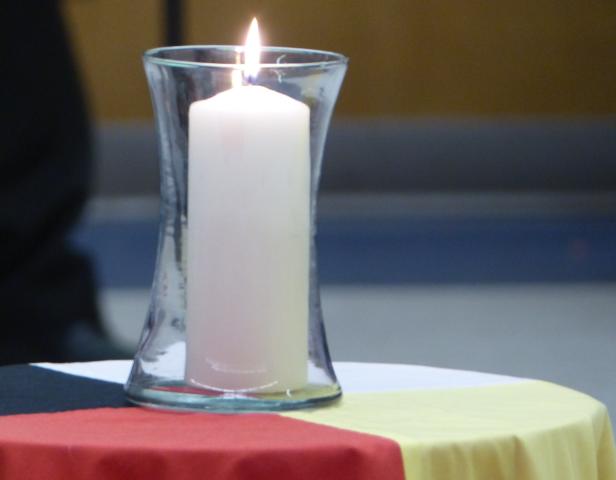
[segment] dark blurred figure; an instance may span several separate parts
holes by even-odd
[[[100,331],[93,276],[87,259],[72,250],[67,241],[67,234],[78,218],[88,194],[91,168],[89,124],[81,90],[62,21],[59,2],[55,0],[3,0],[0,4],[0,143],[0,364],[40,361],[75,361],[117,356],[117,352],[104,341]]]

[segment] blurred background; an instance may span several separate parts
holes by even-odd
[[[540,378],[568,385],[596,396],[616,412],[616,39],[616,3],[612,1],[552,0],[385,0],[380,2],[331,0],[263,0],[223,2],[192,0],[65,0],[63,10],[94,122],[95,150],[95,191],[72,241],[92,257],[100,290],[99,300],[107,332],[118,346],[133,350],[145,317],[157,243],[158,215],[158,161],[150,102],[140,57],[145,49],[170,44],[242,44],[250,18],[258,16],[266,44],[334,50],[351,58],[326,148],[320,204],[318,246],[325,315],[333,359],[423,364]]]

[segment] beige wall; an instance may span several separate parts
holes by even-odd
[[[257,15],[268,44],[319,48],[339,51],[351,57],[350,67],[337,110],[340,115],[451,115],[600,114],[616,113],[616,3],[612,0],[310,0],[246,0],[220,1],[186,0],[186,43],[237,43],[242,41],[251,16]],[[68,0],[66,10],[96,116],[105,119],[128,119],[150,116],[150,106],[139,56],[144,49],[163,44],[161,1],[153,0]]]
[[[141,55],[144,50],[161,44],[162,36],[160,27],[163,21],[160,0],[71,0],[65,2],[66,19],[74,41],[74,49],[81,67],[82,75],[93,113],[97,119],[125,119],[142,118],[151,116],[151,107],[141,61]]]

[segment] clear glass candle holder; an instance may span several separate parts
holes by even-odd
[[[258,72],[247,76],[240,61],[243,47],[223,46],[194,46],[153,49],[145,53],[144,62],[155,113],[160,150],[161,212],[158,252],[149,310],[126,390],[129,400],[140,405],[163,408],[228,412],[281,410],[308,407],[337,399],[342,393],[330,360],[321,310],[314,237],[317,197],[323,148],[331,116],[347,65],[347,58],[337,53],[291,48],[263,47]]]

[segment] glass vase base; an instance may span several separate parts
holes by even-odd
[[[301,389],[277,393],[245,393],[210,391],[206,391],[188,388],[184,382],[168,382],[144,387],[132,384],[126,389],[127,398],[131,403],[150,408],[183,411],[220,413],[259,413],[303,409],[325,406],[335,402],[341,398],[342,390],[338,384],[330,385],[323,385],[311,384]]]

